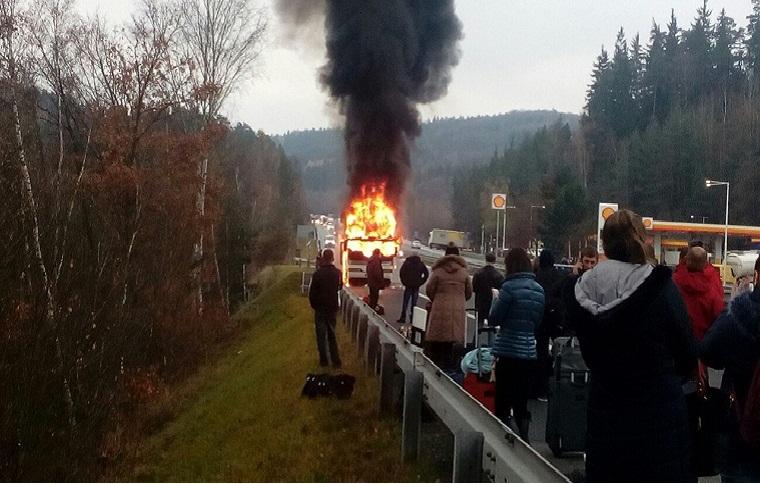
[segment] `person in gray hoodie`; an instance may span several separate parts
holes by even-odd
[[[586,460],[586,478],[588,482],[681,482],[695,479],[691,464],[689,423],[682,381],[696,369],[696,346],[685,305],[667,267],[654,265],[647,259],[646,236],[641,217],[628,210],[620,210],[608,218],[602,232],[604,251],[608,259],[582,275],[564,294],[568,321],[577,332],[583,357],[591,372],[587,419]]]

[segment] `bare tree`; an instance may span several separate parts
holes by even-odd
[[[251,75],[255,62],[259,58],[268,24],[267,12],[263,9],[253,6],[249,0],[189,0],[181,3],[183,48],[184,56],[192,62],[193,95],[189,104],[202,115],[203,122],[208,124],[216,117],[225,101],[246,76]],[[206,194],[208,177],[208,156],[198,165],[199,184],[197,198],[198,215],[202,220],[205,215]],[[204,252],[204,229],[202,225],[195,251],[195,259],[198,283],[198,312],[203,312],[203,295],[201,277]]]
[[[19,13],[17,0],[0,0],[0,41],[2,41],[2,54],[0,58],[0,65],[10,87],[10,101],[12,107],[19,167],[22,185],[22,193],[25,210],[30,220],[31,239],[33,256],[41,278],[43,300],[45,305],[45,324],[52,329],[55,339],[56,360],[63,379],[64,400],[66,404],[67,413],[70,430],[74,432],[76,428],[76,419],[72,391],[67,371],[63,362],[63,355],[59,332],[56,322],[56,311],[51,280],[41,242],[38,206],[26,158],[26,149],[19,107],[19,89],[21,78],[18,71],[19,60],[15,49],[22,17]]]

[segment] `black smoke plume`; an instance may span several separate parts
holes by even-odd
[[[458,41],[462,38],[462,25],[455,13],[454,0],[281,0],[275,5],[281,21],[304,28],[309,23],[324,18],[328,62],[321,70],[321,80],[346,117],[345,136],[350,197],[359,195],[363,184],[385,184],[386,197],[398,208],[409,171],[409,156],[410,142],[421,133],[417,104],[435,101],[445,94],[451,78],[451,70],[459,61]]]
[[[346,117],[345,138],[347,153],[348,182],[352,196],[357,195],[363,185],[385,183],[387,197],[398,207],[409,171],[409,144],[420,132],[420,122],[416,104],[435,101],[445,94],[451,78],[451,70],[459,61],[458,41],[462,38],[462,25],[455,13],[453,0],[328,0],[326,6],[325,28],[328,63],[322,68],[321,79],[333,99],[337,100]]]

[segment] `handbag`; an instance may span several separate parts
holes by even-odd
[[[694,469],[697,476],[712,476],[718,474],[717,464],[718,460],[718,442],[719,434],[725,429],[727,421],[731,418],[732,408],[732,400],[730,395],[720,389],[711,387],[707,378],[706,372],[700,371],[697,382],[697,391],[687,396],[688,402],[692,416],[693,453],[692,451]],[[700,370],[704,367],[700,364]]]

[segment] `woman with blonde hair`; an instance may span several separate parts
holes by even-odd
[[[695,479],[691,468],[688,414],[681,382],[696,369],[696,348],[688,315],[678,290],[672,281],[670,268],[653,265],[647,246],[645,230],[640,216],[628,210],[620,210],[607,219],[601,235],[606,260],[581,276],[565,297],[569,321],[575,326],[584,358],[592,373],[587,418],[586,477],[588,481],[680,482]]]

